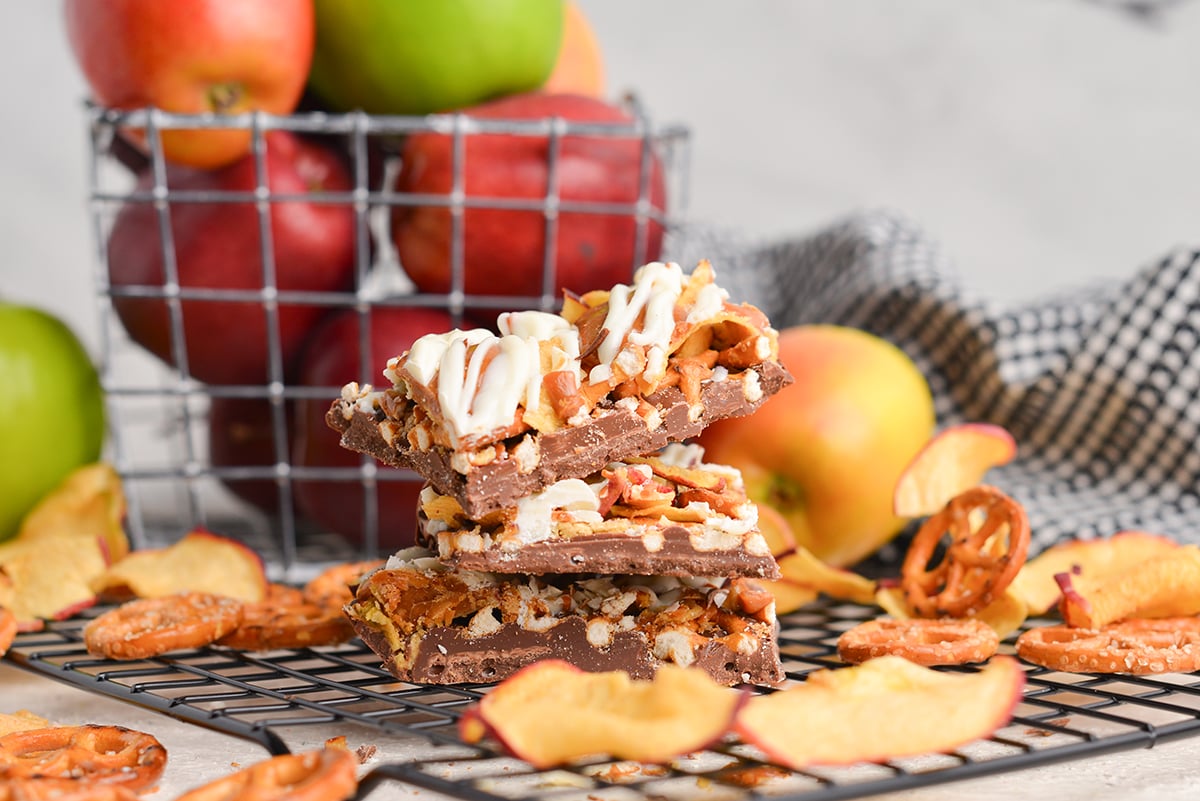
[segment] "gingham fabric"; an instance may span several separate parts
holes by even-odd
[[[1005,426],[1018,441],[1018,458],[985,477],[1025,505],[1032,527],[1031,555],[1061,539],[1103,536],[1133,528],[1166,534],[1185,542],[1200,542],[1200,270],[1200,251],[1174,252],[1134,273],[1128,281],[1007,309],[968,296],[935,240],[903,217],[883,210],[852,215],[809,237],[761,247],[714,245],[721,237],[686,235],[684,252],[712,257],[719,279],[734,296],[760,305],[777,328],[802,323],[835,323],[869,330],[901,346],[922,368],[933,389],[940,427],[962,421],[985,421]]]

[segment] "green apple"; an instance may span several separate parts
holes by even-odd
[[[562,41],[564,0],[353,0],[316,0],[316,43],[309,79],[310,88],[326,103],[337,110],[361,109],[374,114],[424,114],[455,109],[541,86],[554,68]]]
[[[0,436],[0,541],[14,535],[23,516],[47,493],[57,486],[73,469],[98,460],[105,435],[103,394],[95,367],[81,342],[64,322],[39,309],[0,301]]]

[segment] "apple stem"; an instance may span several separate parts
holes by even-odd
[[[211,109],[216,113],[226,113],[238,104],[243,95],[243,86],[239,83],[232,82],[215,84],[209,87],[207,97]]]

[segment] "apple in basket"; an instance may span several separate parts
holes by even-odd
[[[425,114],[470,106],[489,99],[535,89],[545,81],[556,61],[563,35],[563,3],[559,0],[456,0],[452,2],[421,2],[417,0],[317,0],[315,4],[317,33],[309,83],[315,94],[332,108],[344,111],[359,109],[375,114]]]
[[[270,399],[257,397],[215,397],[211,399],[208,417],[209,462],[214,468],[272,467],[279,461],[275,446],[274,411]],[[238,497],[269,514],[280,514],[280,495],[277,483],[273,478],[239,478],[221,477],[222,484]],[[294,410],[292,402],[286,402],[283,410],[285,433],[294,430]],[[285,434],[284,443],[290,441],[290,434]]]
[[[554,68],[540,90],[550,93],[576,93],[598,98],[605,97],[605,82],[604,53],[594,29],[577,0],[568,0],[564,5],[562,44]]]
[[[299,384],[337,388],[350,381],[391,386],[381,372],[388,359],[406,352],[416,339],[426,334],[448,332],[456,326],[449,312],[433,308],[377,306],[370,313],[370,351],[364,376],[360,359],[360,318],[355,310],[341,310],[329,316],[313,332],[302,354]],[[296,480],[295,486],[297,508],[310,520],[353,541],[361,542],[365,533],[364,507],[365,489],[356,477],[351,480]],[[308,468],[334,467],[357,468],[363,457],[339,446],[339,434],[327,426],[324,418],[337,389],[329,397],[303,398],[296,402],[296,427],[292,447],[294,464]],[[389,550],[413,544],[418,497],[422,483],[416,474],[380,465],[376,501],[380,545]]]
[[[180,287],[260,291],[264,285],[259,214],[253,202],[176,202],[170,205],[171,232]],[[275,279],[278,290],[335,291],[351,289],[354,275],[355,219],[351,205],[300,200],[271,202],[269,215]],[[113,305],[132,339],[167,363],[175,364],[168,303],[161,297],[120,296],[121,288],[143,286],[162,289],[166,281],[163,243],[153,202],[130,202],[118,212],[108,242],[108,277],[118,293]],[[181,303],[188,369],[192,376],[215,385],[261,383],[269,379],[268,315],[264,303],[259,299],[233,300],[184,299]],[[349,191],[352,185],[344,164],[332,150],[281,131],[266,134],[267,186],[272,193],[302,196],[310,193]],[[215,172],[172,166],[167,175],[168,191],[252,193],[256,183],[254,157],[248,156]],[[320,306],[281,301],[278,308],[278,331],[285,371],[291,365],[308,331],[324,311]],[[142,173],[138,186],[144,190],[153,185],[149,173]]]
[[[286,115],[296,107],[308,76],[314,44],[314,14],[311,0],[201,0],[190,2],[162,2],[158,0],[65,0],[64,11],[69,45],[97,103],[122,110],[153,106],[182,114],[236,114],[256,109]],[[164,155],[173,162],[210,169],[230,163],[247,152],[252,142],[248,128],[166,130],[162,136]]]
[[[892,343],[861,330],[833,325],[800,325],[782,330],[779,337],[779,359],[798,379],[762,405],[755,415],[714,423],[699,436],[708,460],[740,468],[751,500],[777,508],[787,520],[798,543],[828,565],[845,567],[865,558],[897,534],[906,522],[892,510],[897,478],[932,435],[936,416],[928,381],[909,357]]]
[[[579,293],[629,281],[634,267],[659,257],[664,226],[649,220],[640,235],[637,217],[627,209],[599,212],[559,211],[550,295],[558,298],[564,288]],[[469,207],[462,216],[464,283],[466,293],[532,297],[542,295],[548,224],[542,209]],[[643,141],[635,136],[568,136],[561,138],[556,183],[561,201],[634,206],[642,184]],[[466,136],[463,187],[468,200],[539,201],[548,195],[548,136],[488,133]],[[450,208],[444,205],[396,205],[392,219],[394,239],[403,268],[421,290],[446,293],[451,287],[453,223]],[[473,118],[492,120],[538,120],[560,118],[575,122],[629,125],[633,118],[624,108],[580,95],[531,93],[512,96],[466,111]],[[429,132],[409,136],[402,151],[402,166],[395,190],[448,198],[454,186],[453,136]],[[664,173],[658,157],[652,154],[647,167],[648,206],[661,214],[666,206]]]

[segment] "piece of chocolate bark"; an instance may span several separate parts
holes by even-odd
[[[381,658],[384,668],[403,681],[444,684],[499,681],[538,659],[560,658],[588,671],[624,670],[635,678],[650,678],[662,664],[697,665],[722,683],[776,684],[783,676],[778,650],[774,599],[751,579],[608,576],[521,576],[457,570],[445,566],[427,550],[415,548],[396,553],[385,567],[364,577],[345,610],[361,639]]]
[[[672,576],[737,576],[779,578],[779,567],[757,526],[758,508],[746,498],[740,472],[734,468],[704,463],[700,446],[672,444],[658,454],[614,462],[587,479],[566,479],[518,501],[516,505],[475,520],[467,517],[456,499],[427,486],[420,496],[418,539],[449,566],[470,570],[505,573],[544,574],[580,572]]]
[[[385,374],[393,386],[379,391],[354,383],[346,385],[325,418],[341,434],[343,447],[369,454],[385,464],[411,469],[425,477],[440,493],[454,497],[469,517],[478,519],[566,478],[586,478],[614,460],[648,453],[695,436],[717,420],[749,414],[793,379],[777,359],[777,334],[756,307],[728,302],[725,292],[714,283],[711,267],[703,261],[690,276],[674,264],[651,263],[639,270],[632,285],[567,299],[562,313],[522,312],[500,315],[500,336],[479,329],[424,336],[406,353],[389,361]]]

